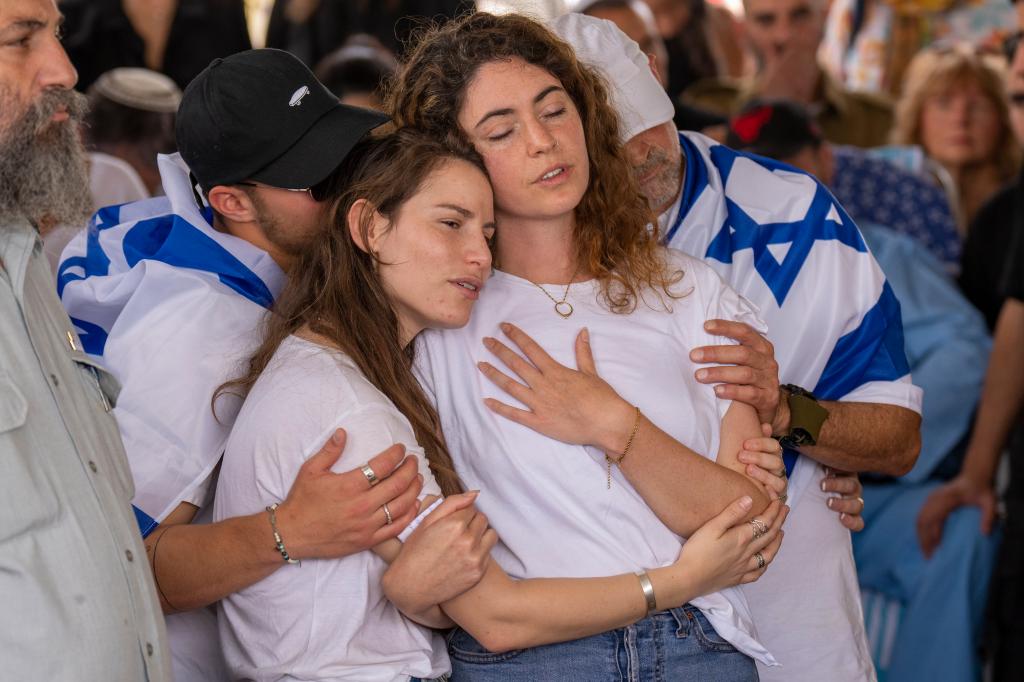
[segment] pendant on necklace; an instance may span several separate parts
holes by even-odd
[[[563,319],[567,319],[573,314],[574,310],[573,306],[567,301],[563,300],[563,301],[556,302],[554,308],[556,313],[560,315]]]

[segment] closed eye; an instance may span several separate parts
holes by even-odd
[[[544,114],[545,118],[556,118],[562,115],[566,112],[566,108],[564,107],[554,111]]]

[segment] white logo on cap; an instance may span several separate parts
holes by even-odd
[[[289,106],[292,107],[300,106],[303,98],[310,93],[310,89],[306,86],[302,86],[302,87],[295,91],[291,97],[289,102]]]

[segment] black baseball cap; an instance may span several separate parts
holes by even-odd
[[[806,110],[799,104],[783,100],[755,100],[748,104],[730,121],[726,145],[732,148],[750,152],[774,159],[785,159],[790,158],[809,146],[818,147],[824,139],[821,132]]]
[[[188,84],[183,94],[176,121],[176,133],[179,152],[204,190],[245,180],[254,180],[270,186],[294,189],[311,187],[325,179],[365,134],[388,121],[388,117],[376,111],[341,104],[299,59],[285,51],[273,49],[255,49],[216,59]]]

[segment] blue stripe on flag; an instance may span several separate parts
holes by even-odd
[[[839,339],[813,392],[821,399],[837,400],[862,385],[874,381],[893,381],[908,374],[910,370],[904,348],[904,338],[901,320],[900,305],[888,282],[885,282],[880,299],[864,317],[859,327]]]
[[[59,264],[57,275],[57,285],[58,297],[62,297],[65,286],[72,281],[82,280],[90,276],[102,276],[107,274],[109,270],[110,260],[103,250],[99,243],[99,235],[100,231],[119,225],[122,204],[102,208],[94,214],[87,228],[86,253],[85,257],[74,257],[66,259]],[[83,274],[68,272],[70,268],[82,268]]]
[[[76,328],[85,353],[96,356],[102,356],[108,336],[108,332],[98,325],[73,317],[69,317],[71,321]]]
[[[676,218],[673,224],[662,237],[662,243],[668,245],[676,233],[697,199],[709,184],[707,167],[697,148],[680,132],[679,139],[685,161],[684,181],[682,189],[682,196]]]
[[[273,295],[263,281],[246,266],[222,246],[177,214],[140,221],[127,232],[122,243],[125,260],[130,268],[142,260],[153,260],[177,267],[189,268],[216,274],[222,283],[248,299],[264,307],[270,307],[273,302]]]
[[[146,538],[152,531],[156,529],[159,525],[157,521],[134,505],[132,505],[132,508],[143,538]]]

